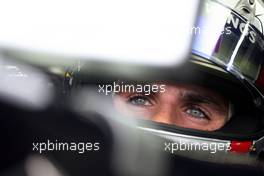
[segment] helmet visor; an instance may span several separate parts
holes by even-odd
[[[259,32],[257,20],[248,20],[231,9],[215,1],[206,1],[201,10],[196,26],[192,28],[192,33],[194,36],[194,40],[192,48],[192,52],[219,65],[226,70],[234,74],[241,79],[245,79],[253,83],[257,80],[262,66],[264,43],[263,35]]]

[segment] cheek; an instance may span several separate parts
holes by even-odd
[[[206,127],[205,131],[213,131],[217,130],[221,128],[227,123],[228,119],[228,107],[224,108],[226,109],[223,109],[221,113],[219,112],[214,112],[212,113],[213,117],[212,119]]]
[[[225,125],[226,122],[224,117],[221,117],[221,118],[209,121],[207,125],[202,126],[198,127],[201,129],[199,130],[209,131],[213,131],[217,130],[221,128]]]
[[[119,112],[126,115],[131,116],[141,117],[146,119],[150,119],[153,115],[155,112],[155,108],[153,107],[139,107],[132,105],[130,105],[127,101],[125,97],[116,97],[113,99],[114,105],[114,106],[118,112]]]
[[[211,120],[206,129],[206,131],[214,131],[219,129],[223,127],[226,123],[227,116],[218,116],[218,118],[213,120]]]

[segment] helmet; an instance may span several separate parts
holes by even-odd
[[[263,100],[263,70],[262,66],[264,55],[264,44],[263,25],[257,10],[263,13],[263,7],[257,6],[259,2],[247,0],[241,0],[230,6],[227,2],[221,1],[208,0],[203,3],[196,25],[192,30],[194,36],[193,40],[191,57],[190,61],[199,72],[195,72],[196,78],[191,81],[220,92],[224,95],[229,98],[233,105],[233,112],[230,121],[222,128],[210,134],[193,134],[192,130],[181,134],[161,132],[163,136],[169,136],[173,141],[177,135],[180,139],[178,142],[185,138],[191,143],[194,141],[225,143],[227,147],[224,154],[232,152],[256,154],[258,155],[263,154]],[[197,154],[191,155],[189,151],[184,154],[197,159]],[[229,161],[220,159],[216,162],[223,161]],[[208,157],[210,161],[212,161],[211,157]],[[191,134],[183,137],[182,135]]]
[[[63,86],[63,92],[66,96],[62,105],[67,105],[65,109],[75,112],[66,115],[70,116],[77,112],[78,118],[87,117],[86,121],[77,121],[91,123],[89,132],[98,127],[103,132],[102,136],[114,138],[113,150],[110,155],[106,154],[108,159],[114,157],[111,163],[116,169],[131,171],[133,174],[123,173],[119,175],[139,175],[140,170],[142,175],[164,175],[165,171],[161,174],[159,164],[165,165],[169,162],[160,156],[166,153],[170,157],[178,156],[179,161],[188,160],[210,163],[225,164],[235,164],[257,166],[261,168],[263,174],[264,132],[264,70],[263,66],[264,50],[264,42],[263,25],[264,17],[260,14],[264,13],[263,1],[247,0],[205,0],[200,3],[200,7],[195,26],[187,30],[192,35],[192,43],[187,62],[166,67],[133,65],[134,64],[125,65],[107,62],[100,66],[101,61],[94,60],[87,63],[83,60],[79,59],[63,72],[58,67],[55,63],[59,60],[69,63],[70,59],[55,56],[32,54],[27,52],[4,49],[1,55],[13,58],[20,58],[24,61],[29,59],[31,64],[41,67],[44,65],[48,67],[46,71],[61,78],[61,74],[64,74]],[[152,87],[152,91],[146,84],[154,82],[188,85],[196,85],[196,91],[199,96],[200,87],[217,92],[214,97],[223,97],[228,100],[225,104],[229,109],[225,109],[227,117],[224,125],[213,131],[207,131],[170,124],[163,123],[120,113],[115,106],[116,88],[120,91],[125,83],[138,86],[138,90],[145,92],[153,91],[162,87]],[[93,132],[87,133],[82,129],[87,127],[82,124],[78,132],[94,139]],[[37,58],[44,58],[50,61],[41,63]],[[138,145],[134,142],[143,142],[147,145]],[[66,157],[59,156],[68,165]],[[110,96],[100,96],[101,91]],[[96,152],[88,156],[94,156],[97,161]],[[60,63],[63,68],[69,65]],[[67,124],[66,131],[72,125]],[[146,167],[146,163],[150,163],[151,167]],[[137,156],[136,151],[142,151]],[[108,124],[111,129],[106,130]],[[111,131],[115,135],[108,135]],[[72,123],[72,118],[67,122]],[[193,113],[199,113],[195,109]],[[104,119],[93,118],[95,116]],[[63,111],[62,116],[67,113]],[[109,146],[104,144],[103,148]],[[57,79],[59,84],[61,79]],[[107,125],[103,122],[108,121]],[[190,162],[196,164],[199,162]]]
[[[263,99],[263,70],[262,66],[264,55],[264,44],[263,25],[257,13],[258,2],[247,0],[240,0],[234,5],[230,7],[227,2],[220,1],[208,0],[202,6],[196,25],[192,30],[194,35],[192,48],[191,61],[203,76],[201,81],[197,73],[198,84],[202,84],[215,90],[218,90],[233,102],[234,108],[233,116],[229,122],[214,135],[213,134],[208,138],[208,134],[204,135],[200,134],[197,139],[197,134],[193,137],[188,136],[188,142],[200,140],[204,142],[217,142],[227,144],[227,153],[234,152],[243,153],[258,154],[263,153]],[[174,139],[175,134],[170,133],[169,138]],[[263,6],[260,11],[263,13]],[[196,159],[198,155],[193,155]]]
[[[167,71],[159,70],[154,75],[149,81],[164,81],[164,74],[167,81],[184,82],[195,84],[215,90],[228,97],[232,105],[232,116],[229,122],[223,127],[218,130],[211,132],[206,132],[197,130],[178,127],[171,125],[143,120],[136,124],[138,129],[155,135],[161,137],[166,140],[164,150],[170,153],[181,155],[185,157],[219,163],[227,163],[225,162],[244,164],[259,164],[258,156],[263,155],[264,149],[264,119],[263,115],[264,105],[264,71],[263,67],[264,47],[263,21],[260,12],[263,13],[264,9],[259,2],[252,0],[242,0],[229,2],[222,0],[205,0],[201,5],[199,14],[194,27],[190,30],[193,36],[193,40],[189,62],[183,64],[179,66],[167,69]],[[71,80],[69,85],[78,85],[84,81],[80,79],[81,71],[86,66],[79,63],[67,72],[65,80]],[[200,147],[204,145],[211,146],[215,145],[222,146],[220,150],[212,149],[216,157],[212,158],[211,153],[200,148],[194,151],[190,148],[186,150],[179,150],[179,146],[184,144],[189,147],[193,144]],[[129,78],[116,75],[115,80],[131,81],[134,78]],[[144,81],[149,76],[144,74],[144,78],[138,76],[136,81]],[[235,153],[244,153],[244,155],[238,155]],[[105,74],[103,78],[108,78]]]

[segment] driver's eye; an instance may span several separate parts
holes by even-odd
[[[135,95],[137,96],[133,96],[128,99],[128,102],[133,105],[138,106],[151,106],[152,104],[148,97],[140,95]]]
[[[209,119],[205,112],[199,108],[195,107],[188,107],[190,108],[186,109],[185,113],[192,116],[193,117],[199,119]]]

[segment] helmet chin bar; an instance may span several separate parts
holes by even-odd
[[[252,148],[252,153],[257,154],[255,155],[259,155],[264,152],[264,137],[261,137],[261,138],[255,141],[254,142]]]
[[[264,151],[264,137],[254,141],[248,141],[226,140],[211,138],[175,133],[167,131],[161,129],[157,129],[141,126],[136,127],[139,129],[160,137],[164,140],[164,151],[169,153],[173,155],[177,155],[197,160],[207,161],[207,162],[235,164],[242,164],[253,165],[260,164],[258,160],[260,153]]]

